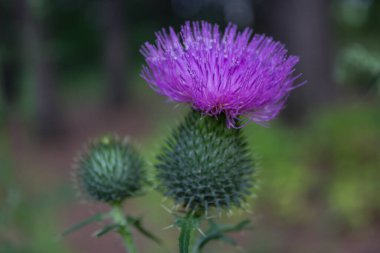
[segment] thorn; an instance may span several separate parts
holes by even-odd
[[[191,197],[188,203],[185,208],[186,211],[188,211],[193,200],[193,197]]]
[[[206,216],[205,218],[206,220],[218,218],[217,217],[216,215],[211,215],[213,216],[207,216],[209,217]]]
[[[205,238],[206,238],[206,234],[198,227],[197,229],[200,234]]]
[[[204,218],[207,220],[210,220],[218,218],[218,216],[214,215],[210,216]]]
[[[176,225],[172,224],[166,227],[162,228],[162,232],[163,231],[176,227],[174,226]]]
[[[171,214],[173,214],[173,210],[170,209],[163,204],[161,204],[161,207],[166,211]]]
[[[180,206],[180,204],[177,204],[173,206],[172,209],[173,210],[178,210]]]

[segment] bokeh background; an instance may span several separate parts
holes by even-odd
[[[243,129],[258,160],[260,185],[256,198],[252,200],[252,213],[236,213],[232,218],[222,217],[223,221],[231,223],[248,217],[253,221],[253,230],[235,235],[245,252],[260,253],[380,253],[380,0],[0,0],[0,253],[78,253],[123,252],[123,247],[116,235],[108,235],[100,239],[93,239],[90,234],[99,227],[95,224],[62,239],[57,237],[66,227],[108,207],[89,202],[77,197],[71,181],[73,159],[88,139],[107,133],[130,136],[140,148],[146,158],[153,162],[156,153],[165,138],[188,108],[170,103],[152,91],[139,75],[143,59],[138,50],[143,42],[154,40],[154,32],[164,27],[172,26],[177,30],[185,20],[207,20],[224,26],[231,21],[242,27],[250,26],[257,32],[266,34],[284,42],[291,53],[302,57],[297,70],[308,83],[293,92],[282,115],[266,128],[252,124]],[[161,195],[152,191],[147,196],[128,201],[125,212],[143,216],[145,225],[154,231],[168,243],[162,248],[137,235],[137,240],[142,252],[176,252],[176,230],[161,230],[173,222],[173,217],[161,207]],[[215,242],[206,252],[238,252],[236,248]]]

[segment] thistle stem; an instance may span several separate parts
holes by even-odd
[[[195,239],[195,233],[198,228],[199,224],[199,217],[195,217],[193,213],[188,213],[185,217],[180,219],[179,221],[179,225],[181,230],[179,238],[179,247],[180,253],[188,253],[193,252],[193,250]]]
[[[119,225],[119,227],[117,231],[124,243],[126,250],[130,253],[136,253],[138,252],[134,242],[132,233],[129,226],[128,222],[123,212],[122,205],[120,204],[114,204],[110,213],[110,215],[112,219],[115,223]]]

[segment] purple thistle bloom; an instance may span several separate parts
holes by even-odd
[[[222,113],[226,114],[228,127],[235,127],[239,116],[243,116],[257,123],[262,123],[273,119],[281,110],[290,91],[297,87],[293,83],[298,76],[293,77],[294,67],[298,61],[298,56],[287,56],[287,51],[283,44],[265,36],[256,34],[252,38],[253,30],[246,27],[242,32],[238,32],[236,25],[229,24],[223,34],[219,29],[218,25],[202,21],[203,22],[188,22],[182,27],[179,35],[176,34],[173,28],[156,33],[156,44],[145,43],[141,51],[146,60],[147,66],[143,66],[142,76],[157,93],[168,97],[173,101],[191,104],[194,109],[211,116],[216,116]]]

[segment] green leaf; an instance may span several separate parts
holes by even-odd
[[[228,233],[238,232],[249,229],[250,220],[246,219],[234,225],[228,225],[218,224],[210,220],[209,225],[210,223],[210,229],[206,232],[206,236],[199,239],[197,243],[195,248],[195,252],[201,252],[204,247],[211,241],[216,240],[220,240],[235,246],[237,245],[235,241],[231,238],[225,235]]]
[[[61,235],[62,236],[66,236],[88,225],[92,223],[97,221],[101,221],[105,218],[105,214],[101,213],[98,213],[86,219],[81,222],[74,225],[73,225],[65,230]]]
[[[119,228],[119,225],[117,224],[111,224],[107,225],[101,229],[97,231],[93,234],[93,236],[98,237],[98,238],[114,230]]]
[[[239,232],[245,230],[251,229],[250,224],[251,223],[249,219],[246,219],[240,222],[235,225],[216,225],[219,227],[220,231],[224,233]]]
[[[127,216],[127,219],[128,223],[132,224],[137,230],[148,238],[160,245],[162,244],[162,240],[150,232],[145,228],[143,226],[140,218],[136,218],[129,216]]]

